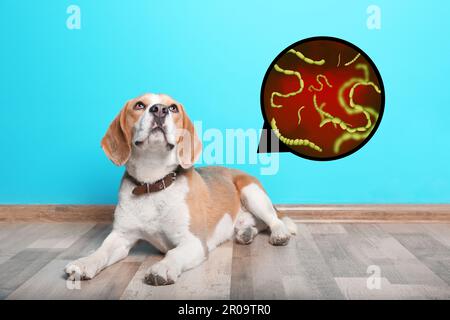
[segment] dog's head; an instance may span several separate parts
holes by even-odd
[[[169,96],[160,94],[145,94],[127,102],[118,115],[113,121],[102,140],[101,145],[109,159],[119,166],[126,164],[132,153],[143,154],[170,152],[176,153],[176,161],[184,168],[191,167],[198,159],[201,152],[201,142],[196,133],[193,124],[186,113],[182,105]]]

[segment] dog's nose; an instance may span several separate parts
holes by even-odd
[[[153,114],[155,116],[159,118],[164,118],[168,113],[168,107],[164,105],[160,104],[155,104],[149,108],[149,112]]]

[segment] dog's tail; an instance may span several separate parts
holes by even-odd
[[[285,225],[290,233],[293,235],[297,234],[298,229],[297,226],[293,220],[285,214],[280,212],[277,208],[274,207],[275,211],[276,211],[278,216],[282,221]]]

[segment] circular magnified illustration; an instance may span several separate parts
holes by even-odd
[[[263,115],[277,137],[291,152],[307,159],[320,160],[332,160],[344,157],[360,149],[374,134],[381,120],[384,109],[385,95],[381,77],[375,65],[367,54],[353,44],[337,38],[325,37],[315,37],[300,41],[283,50],[274,60],[267,71],[261,88],[261,104]]]

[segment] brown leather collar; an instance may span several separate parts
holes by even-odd
[[[161,179],[153,183],[144,183],[140,182],[132,176],[127,172],[126,173],[127,177],[137,185],[131,192],[135,195],[141,195],[156,192],[163,190],[167,188],[175,181],[177,174],[176,172],[171,172]]]

